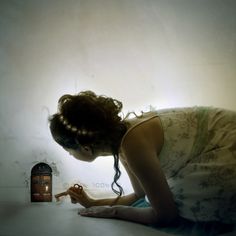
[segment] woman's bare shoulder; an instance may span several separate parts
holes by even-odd
[[[152,117],[147,117],[139,118],[135,119],[130,122],[130,126],[129,128],[123,137],[121,144],[121,151],[124,152],[128,149],[134,149],[138,151],[141,148],[151,148],[156,150],[156,151],[158,155],[162,147],[164,138],[161,122],[158,116],[150,116]]]

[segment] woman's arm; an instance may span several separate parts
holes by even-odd
[[[143,222],[147,220],[152,222],[161,223],[165,222],[167,223],[173,221],[177,216],[177,209],[175,205],[173,197],[164,174],[162,170],[158,156],[159,145],[160,141],[159,139],[158,132],[161,132],[160,127],[156,124],[154,119],[149,123],[144,123],[141,125],[136,127],[127,135],[123,143],[123,152],[126,157],[127,163],[130,169],[142,185],[143,188],[148,198],[152,208],[152,210],[146,210],[148,215],[144,215],[143,217],[151,216],[153,218],[143,219]]]
[[[107,206],[122,205],[129,206],[139,199],[144,197],[145,193],[141,185],[136,177],[129,168],[129,167],[126,162],[121,156],[120,160],[124,167],[129,177],[131,183],[134,190],[134,193],[120,197],[115,198],[97,199],[92,198],[85,193],[85,191],[84,191],[79,195],[74,192],[73,192],[71,188],[68,190],[68,194],[70,194],[72,202],[73,203],[79,203],[85,207],[98,206]]]
[[[131,194],[119,197],[113,198],[95,199],[90,197],[84,190],[80,193],[75,193],[77,192],[73,191],[73,188],[69,188],[67,191],[67,192],[70,196],[73,203],[78,203],[85,207],[86,208],[94,206],[108,206],[121,205],[125,205],[127,206],[132,204],[140,198],[134,193],[131,193]]]
[[[144,224],[153,224],[157,223],[157,219],[156,221],[157,216],[155,212],[152,207],[139,208],[135,207],[119,206],[114,206],[114,210],[115,218],[125,220],[131,221]],[[158,222],[160,225],[160,220]]]
[[[93,199],[93,206],[104,206],[109,205],[107,206],[122,205],[127,206],[131,205],[140,198],[134,193],[132,193],[127,195],[115,198],[99,199]]]
[[[89,217],[108,218],[113,218],[125,220],[145,224],[153,224],[157,223],[155,213],[151,207],[141,208],[134,207],[128,206],[116,206],[110,207],[104,206],[100,206],[98,207],[93,207],[86,209],[80,209],[79,212],[80,215]],[[160,224],[160,220],[158,223]]]
[[[123,158],[121,155],[120,160],[124,167],[128,175],[133,188],[134,192],[138,198],[141,198],[145,196],[145,193],[142,187],[142,186],[137,178],[132,172],[129,167],[127,163]]]
[[[111,199],[98,199],[94,200],[93,206],[98,206],[107,205],[111,206],[116,205],[122,205],[129,206],[139,199],[144,197],[145,195],[145,193],[141,185],[136,177],[129,168],[129,167],[125,161],[121,158],[120,159],[120,160],[124,167],[128,175],[134,191],[134,193],[120,197],[115,198]]]

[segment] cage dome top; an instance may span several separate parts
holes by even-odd
[[[52,170],[50,166],[47,164],[42,162],[37,164],[32,168],[31,173],[31,174],[35,175],[36,174],[51,174]]]

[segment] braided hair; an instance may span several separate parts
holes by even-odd
[[[49,116],[50,129],[53,139],[64,148],[75,149],[82,145],[82,146],[86,145],[90,147],[94,153],[97,151],[109,148],[112,152],[114,159],[114,167],[115,173],[113,181],[111,185],[112,190],[118,195],[121,196],[123,192],[122,187],[117,182],[121,175],[121,172],[119,168],[119,149],[122,138],[127,129],[127,124],[119,115],[122,109],[122,103],[115,99],[109,97],[96,95],[93,91],[83,91],[76,95],[72,95],[66,94],[61,97],[58,102],[58,112],[50,117]]]

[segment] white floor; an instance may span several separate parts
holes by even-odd
[[[122,236],[120,235],[129,236],[165,236],[169,235],[152,228],[130,222],[120,221],[121,220],[103,219],[81,217],[77,214],[78,210],[78,206],[67,202],[61,203],[51,202],[53,203],[30,203],[26,204],[20,203],[0,203],[0,236],[65,236],[107,236]]]

